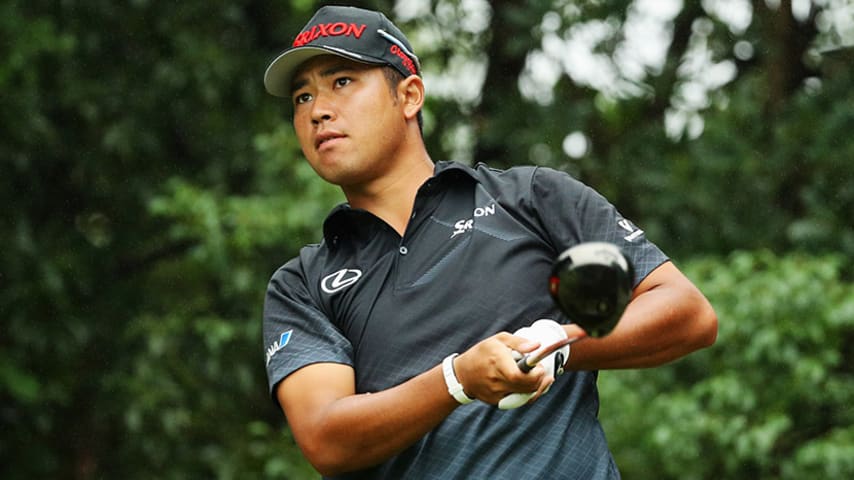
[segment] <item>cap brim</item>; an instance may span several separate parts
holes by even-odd
[[[291,81],[298,67],[311,58],[322,55],[335,55],[362,63],[375,64],[379,65],[387,62],[333,47],[325,46],[305,46],[291,49],[284,52],[271,62],[264,75],[264,84],[268,93],[280,97],[291,97]]]

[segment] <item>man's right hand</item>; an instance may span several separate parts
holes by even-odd
[[[513,393],[526,393],[535,392],[532,401],[545,392],[554,380],[553,375],[547,375],[542,365],[538,365],[527,373],[522,372],[517,365],[513,355],[513,351],[525,354],[533,351],[540,347],[540,343],[504,332],[500,332],[480,342],[454,359],[454,370],[467,395],[487,403],[496,405],[507,395]]]

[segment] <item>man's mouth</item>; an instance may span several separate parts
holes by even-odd
[[[315,138],[315,147],[319,149],[323,144],[333,140],[346,137],[343,133],[335,132],[320,132]]]

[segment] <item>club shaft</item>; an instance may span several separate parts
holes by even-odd
[[[566,342],[560,342],[553,345],[549,348],[545,349],[534,355],[530,353],[525,355],[517,361],[517,365],[521,371],[526,373],[530,371],[544,358],[555,351],[565,346],[570,345],[588,336],[586,332],[582,332],[582,333]]]

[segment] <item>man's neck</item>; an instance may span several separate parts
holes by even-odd
[[[383,220],[403,236],[411,216],[415,198],[419,188],[434,174],[434,164],[425,151],[423,155],[408,163],[405,168],[400,168],[392,171],[366,188],[355,189],[343,188],[345,194],[351,207],[367,210]]]

